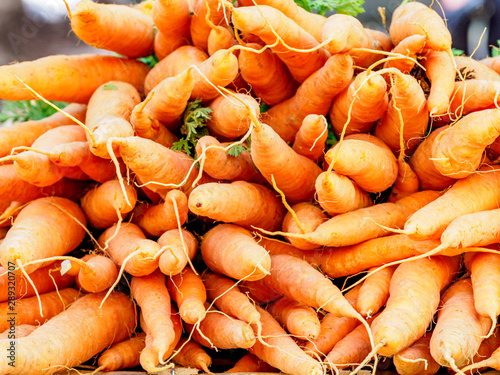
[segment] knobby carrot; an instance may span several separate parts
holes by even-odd
[[[284,218],[282,224],[282,229],[284,232],[297,233],[302,233],[302,229],[305,233],[312,232],[320,225],[327,220],[327,215],[324,214],[321,208],[309,202],[304,202],[293,205],[292,208],[301,226],[299,227],[289,211]],[[318,248],[319,246],[315,244],[299,238],[287,237],[287,240],[294,246],[303,250],[310,250]]]

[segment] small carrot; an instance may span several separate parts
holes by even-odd
[[[118,276],[118,270],[116,264],[109,258],[105,256],[93,254],[94,255],[86,255],[80,259],[86,263],[86,267],[81,267],[81,268],[76,279],[77,286],[90,293],[97,293],[110,288],[116,280]]]
[[[456,73],[454,63],[450,54],[446,51],[436,51],[430,50],[425,56],[424,66],[426,69],[426,74],[431,83],[430,92],[427,101],[427,109],[431,116],[444,114],[449,111],[450,102],[455,86],[455,79]]]
[[[303,229],[306,233],[314,231],[317,227],[327,220],[327,215],[323,212],[321,208],[309,202],[304,202],[293,205],[292,208],[301,226],[299,227],[289,211],[284,218],[282,224],[282,229],[284,232],[297,233],[301,233]],[[310,250],[318,248],[319,246],[315,244],[299,238],[287,237],[287,240],[294,246],[303,250]]]
[[[409,74],[415,65],[415,61],[424,48],[427,38],[425,35],[420,35],[416,34],[407,37],[399,42],[396,47],[391,51],[394,53],[398,53],[408,57],[409,58],[399,58],[386,61],[383,68],[395,68],[399,70],[405,74]]]
[[[325,145],[328,135],[326,118],[320,115],[307,115],[304,119],[294,139],[293,148],[298,154],[305,156],[318,163],[323,157],[325,150]]]
[[[356,308],[362,316],[372,316],[378,312],[385,304],[389,296],[389,289],[392,276],[397,266],[391,266],[380,270],[367,277],[360,288],[356,305]],[[372,270],[371,268],[368,272]]]
[[[409,347],[394,355],[393,360],[395,366],[398,374],[405,375],[434,375],[442,367],[431,356],[429,345],[432,333],[429,332]]]
[[[198,1],[195,7],[193,16],[190,25],[190,32],[193,45],[207,51],[208,49],[208,39],[212,29],[211,25],[215,25],[224,24],[226,18],[225,9],[217,0],[209,0],[207,1]]]
[[[158,244],[159,244],[167,249],[159,258],[159,267],[162,273],[166,275],[171,276],[179,274],[196,255],[198,248],[198,242],[193,234],[186,230],[172,229],[174,230],[169,230],[162,234],[158,240]]]
[[[276,372],[276,369],[252,354],[248,353],[241,358],[241,359],[236,362],[232,368],[225,372],[230,373],[237,372],[235,373],[246,372]]]
[[[134,367],[140,365],[140,352],[145,348],[145,341],[146,333],[140,333],[127,340],[119,342],[103,352],[99,357],[98,362],[98,369],[106,371],[112,371]]]
[[[176,347],[177,351],[172,360],[177,364],[184,367],[191,368],[197,368],[202,370],[206,373],[210,373],[209,368],[212,363],[212,359],[197,343],[193,341],[188,341],[185,337],[179,341]]]

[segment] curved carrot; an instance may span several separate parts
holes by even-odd
[[[422,51],[424,49],[427,38],[425,35],[414,34],[407,37],[399,42],[396,47],[391,51],[394,53],[398,53],[408,57],[407,59],[403,58],[399,58],[386,61],[383,68],[395,68],[399,70],[405,74],[409,74],[415,65],[415,61],[417,57]]]
[[[455,77],[456,73],[454,63],[450,55],[447,51],[436,51],[430,50],[425,56],[424,66],[426,69],[426,74],[431,83],[430,92],[427,101],[427,109],[431,115],[440,115],[448,112],[451,97],[455,87]]]
[[[196,255],[198,248],[198,242],[193,234],[186,230],[182,229],[181,232],[177,229],[169,230],[160,236],[158,242],[161,246],[166,247],[166,251],[159,257],[159,267],[162,273],[166,275],[171,276],[181,273],[183,269],[187,266]]]
[[[292,208],[300,224],[300,228],[289,211],[284,218],[282,224],[282,229],[284,232],[297,233],[301,233],[303,229],[306,232],[312,232],[320,225],[327,220],[327,216],[323,213],[322,209],[309,202],[304,202],[293,205]],[[287,237],[287,240],[294,246],[303,250],[310,250],[318,248],[319,246],[303,239],[291,237]]]
[[[429,333],[422,337],[409,347],[394,355],[393,360],[395,366],[398,374],[405,375],[435,375],[441,367],[431,356],[429,345],[432,333]]]
[[[212,359],[197,343],[193,341],[189,341],[185,338],[180,340],[176,347],[177,352],[176,353],[172,360],[176,363],[184,367],[193,368],[197,368],[202,370],[207,373],[211,373],[208,369],[212,363]]]
[[[304,119],[295,137],[293,145],[293,150],[299,154],[307,157],[316,162],[321,160],[325,151],[325,145],[328,135],[326,118],[320,115],[307,115]]]
[[[118,343],[106,350],[99,356],[98,363],[99,368],[105,371],[113,371],[138,366],[140,363],[140,352],[145,348],[145,333],[141,333],[129,339]]]

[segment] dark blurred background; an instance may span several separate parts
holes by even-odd
[[[79,41],[71,31],[66,9],[63,0],[0,0],[0,65],[6,64],[16,61],[32,60],[44,56],[61,53],[68,54],[95,52],[96,50]],[[478,58],[487,57],[489,44],[495,44],[500,37],[500,22],[496,22],[496,9],[495,2],[500,2],[500,0],[441,0],[441,4],[445,7],[449,27],[452,31],[454,48],[463,49],[468,55],[477,47],[484,28],[489,28],[474,56]],[[366,0],[364,7],[366,12],[357,16],[366,27],[383,30],[383,25],[377,7],[384,7],[386,11],[388,24],[393,10],[400,4],[402,0]],[[111,2],[125,4],[137,3],[141,0],[106,0],[101,2]],[[439,14],[443,14],[438,4],[434,2],[433,9],[437,10]],[[72,9],[79,0],[67,0]],[[431,0],[419,0],[429,6]]]

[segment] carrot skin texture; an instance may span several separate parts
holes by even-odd
[[[206,20],[207,13],[210,13],[210,21],[216,26],[217,26],[225,21],[225,7],[220,6],[220,3],[214,0],[210,0],[206,2],[197,2],[195,6],[194,13],[190,25],[190,33],[193,45],[207,51],[208,49],[208,39],[212,29]]]
[[[414,172],[409,164],[403,160],[398,160],[398,175],[395,182],[389,198],[389,202],[395,202],[402,198],[419,191],[419,179],[416,173]]]
[[[438,115],[445,114],[448,110],[450,106],[450,100],[455,87],[455,76],[456,74],[453,60],[447,51],[436,51],[430,50],[426,55],[424,65],[426,69],[426,74],[431,82],[430,94],[427,100],[427,109],[431,115]]]
[[[15,339],[26,337],[34,331],[38,326],[26,324],[22,324],[22,325],[15,326]],[[0,340],[4,340],[9,338],[9,335],[11,339],[12,337],[12,333],[10,329],[10,328],[1,333],[0,334]]]
[[[162,273],[168,276],[172,276],[181,273],[183,269],[187,266],[188,262],[194,258],[198,249],[198,242],[193,234],[186,230],[182,229],[182,232],[176,229],[172,229],[167,231],[161,235],[157,242],[161,247],[168,247],[166,251],[159,257],[159,267]],[[186,247],[185,251],[183,247],[183,240]]]
[[[74,367],[86,361],[114,343],[128,338],[130,333],[135,329],[137,317],[135,308],[129,297],[122,293],[113,292],[99,310],[99,306],[104,297],[104,292],[93,294],[88,294],[77,300],[72,306],[37,329],[27,337],[18,339],[18,349],[15,368],[8,366],[8,359],[5,357],[0,364],[0,371],[5,374],[25,374],[29,373],[50,374],[57,372],[67,367]],[[9,344],[7,340],[3,340],[2,345],[6,351]],[[81,350],[74,350],[75,344]],[[47,342],[47,337],[53,337]],[[39,342],[45,342],[42,346]]]
[[[398,374],[405,375],[435,375],[441,367],[431,356],[429,345],[431,337],[431,333],[426,334],[428,335],[422,337],[409,347],[394,355],[393,360],[395,366]],[[405,360],[413,361],[414,360],[422,359],[422,362],[411,362]],[[427,361],[426,364],[423,360]]]
[[[99,357],[97,365],[106,371],[114,371],[116,370],[134,367],[140,365],[140,352],[145,348],[145,340],[146,334],[143,332],[127,340],[118,343],[103,352]]]
[[[322,210],[322,209],[308,202],[303,202],[297,204],[292,207],[299,221],[306,232],[312,232],[320,225],[327,220],[327,215]],[[285,216],[282,223],[282,229],[284,232],[301,233],[301,231],[292,217],[292,215],[288,212]],[[318,248],[319,246],[303,239],[291,237],[287,237],[287,240],[294,246],[302,250],[312,250]]]
[[[131,58],[135,58],[148,56],[153,52],[154,32],[153,23],[150,17],[144,14],[140,11],[124,5],[108,4],[101,4],[95,3],[89,0],[81,0],[71,14],[71,26],[74,33],[82,40],[86,43],[94,47],[112,51]],[[129,30],[134,30],[133,34]]]
[[[307,157],[316,162],[318,162],[323,158],[327,136],[328,136],[326,119],[322,116],[316,115],[307,115],[304,119],[295,137],[292,149],[299,154]]]
[[[391,356],[406,348],[423,336],[438,307],[441,290],[446,287],[453,278],[459,267],[459,258],[437,256],[400,264],[392,276],[390,288],[390,296],[385,308],[373,321],[371,327],[373,332],[375,344],[383,343],[386,344],[377,351],[380,355]],[[416,305],[416,295],[419,295],[420,304]]]
[[[362,316],[372,316],[378,312],[385,304],[389,296],[390,281],[397,266],[392,266],[380,270],[369,276],[363,283],[360,289],[356,305],[356,308]]]
[[[427,39],[426,35],[420,35],[416,34],[407,37],[399,42],[397,46],[395,46],[392,52],[401,54],[413,59],[416,60],[418,55],[421,53],[425,46]],[[405,74],[409,74],[413,68],[415,64],[415,62],[409,59],[404,59],[402,58],[400,59],[385,61],[384,68],[395,68],[399,70]]]
[[[149,69],[146,65],[138,61],[111,56],[91,55],[77,55],[73,56],[55,55],[28,62],[24,62],[0,67],[0,87],[0,98],[7,100],[31,100],[35,97],[15,78],[15,74],[47,100],[52,100],[87,104],[95,90],[104,83],[112,81],[121,81],[129,83],[134,86],[137,90],[142,91],[144,79]],[[81,69],[85,69],[85,75],[81,75]],[[80,80],[74,80],[75,76],[81,76]],[[48,86],[46,82],[52,82]]]
[[[184,338],[179,341],[176,347],[177,352],[173,358],[174,362],[184,367],[197,368],[206,372],[210,370],[207,369],[211,366],[212,361],[211,357],[202,349],[200,345],[193,341],[189,341]]]
[[[88,267],[81,267],[81,268],[76,280],[78,286],[87,292],[94,293],[100,292],[109,288],[113,285],[118,276],[118,270],[116,264],[109,258],[105,256],[92,254],[94,255],[86,255],[81,259],[86,263]]]

